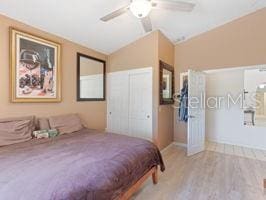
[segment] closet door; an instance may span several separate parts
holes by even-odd
[[[120,134],[128,134],[128,80],[128,73],[126,70],[125,72],[121,72],[109,73],[107,76],[107,97],[108,95],[107,102],[108,100],[107,107],[107,131]]]
[[[144,68],[146,69],[132,70],[129,75],[129,129],[130,135],[134,137],[138,137],[151,140],[152,138],[152,68]]]

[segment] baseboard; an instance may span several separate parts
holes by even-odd
[[[172,143],[175,145],[181,147],[187,148],[187,144],[183,143],[175,142]]]
[[[162,153],[169,149],[169,148],[175,144],[172,143],[168,145],[168,146],[161,150],[159,151]]]
[[[160,151],[162,153],[169,149],[170,147],[174,145],[177,146],[185,148],[187,148],[187,144],[175,142],[173,142],[166,147]]]

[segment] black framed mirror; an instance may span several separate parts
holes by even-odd
[[[105,89],[106,69],[106,62],[103,60],[86,55],[79,53],[77,53],[77,101],[105,101]]]
[[[174,67],[165,63],[162,61],[161,60],[159,64],[160,66],[160,88],[159,86],[160,92],[159,90],[160,98],[160,105],[174,104],[174,98],[173,100],[174,92]]]

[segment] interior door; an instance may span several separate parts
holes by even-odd
[[[121,72],[109,73],[107,76],[107,97],[108,95],[107,102],[107,131],[120,134],[124,134],[127,135],[128,133],[128,108],[129,110],[128,101],[128,73],[126,70],[125,72]]]
[[[189,102],[188,109],[188,139],[187,152],[188,156],[190,156],[196,154],[205,150],[205,96],[206,78],[204,73],[202,72],[198,72],[190,70],[189,69],[188,76],[188,98]]]
[[[134,137],[138,137],[151,140],[152,138],[152,68],[146,68],[148,69],[143,69],[131,71],[129,75],[129,129],[130,135]]]

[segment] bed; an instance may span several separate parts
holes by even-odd
[[[90,199],[94,200],[123,199],[128,199],[148,177],[152,176],[155,184],[157,181],[157,166],[160,166],[160,170],[164,171],[165,167],[160,153],[157,147],[149,141],[110,133],[102,133],[98,131],[86,129],[83,129],[74,133],[62,135],[53,139],[44,139],[40,140],[34,139],[23,143],[0,147],[0,200],[12,200],[16,199],[25,200],[69,200]]]

